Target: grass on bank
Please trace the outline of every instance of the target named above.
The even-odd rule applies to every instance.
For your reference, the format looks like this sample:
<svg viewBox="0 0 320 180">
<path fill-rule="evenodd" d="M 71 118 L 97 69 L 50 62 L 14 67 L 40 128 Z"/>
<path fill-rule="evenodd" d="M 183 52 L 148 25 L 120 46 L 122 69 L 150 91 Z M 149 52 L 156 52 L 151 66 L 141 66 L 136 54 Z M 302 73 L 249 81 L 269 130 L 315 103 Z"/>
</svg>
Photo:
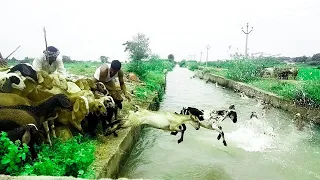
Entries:
<svg viewBox="0 0 320 180">
<path fill-rule="evenodd" d="M 27 146 L 25 145 L 21 147 L 19 142 L 13 143 L 6 137 L 6 133 L 1 133 L 0 138 L 0 174 L 6 174 L 15 176 L 24 175 L 37 175 L 60 176 L 71 176 L 85 178 L 95 178 L 95 173 L 93 168 L 91 165 L 95 160 L 95 154 L 98 141 L 90 139 L 86 137 L 76 136 L 65 142 L 55 139 L 51 148 L 48 144 L 44 144 L 37 148 L 39 157 L 34 162 L 30 158 L 31 156 Z M 166 72 L 172 70 L 175 64 L 173 61 L 157 59 L 150 59 L 149 61 L 137 62 L 132 62 L 123 65 L 125 72 L 132 72 L 138 75 L 145 85 L 135 87 L 136 97 L 136 101 L 145 101 L 157 91 L 160 101 L 164 94 L 162 87 L 165 83 L 165 76 Z M 73 74 L 88 76 L 93 75 L 96 69 L 102 63 L 94 62 L 81 62 L 77 62 L 65 63 L 65 67 L 67 71 Z"/>
<path fill-rule="evenodd" d="M 206 67 L 206 63 L 198 63 L 195 61 L 184 61 L 180 62 L 180 66 L 189 68 L 191 70 L 196 70 L 198 69 L 208 73 L 212 73 L 218 75 L 237 81 L 247 83 L 262 89 L 276 94 L 282 96 L 287 99 L 295 101 L 302 105 L 316 107 L 320 107 L 320 70 L 318 66 L 312 66 L 305 64 L 295 64 L 299 71 L 296 81 L 291 79 L 292 80 L 279 80 L 275 78 L 261 78 L 260 75 L 262 69 L 269 67 L 279 67 L 292 66 L 285 63 L 274 58 L 259 58 L 255 59 L 240 59 L 224 61 L 220 61 L 208 62 Z"/>
</svg>

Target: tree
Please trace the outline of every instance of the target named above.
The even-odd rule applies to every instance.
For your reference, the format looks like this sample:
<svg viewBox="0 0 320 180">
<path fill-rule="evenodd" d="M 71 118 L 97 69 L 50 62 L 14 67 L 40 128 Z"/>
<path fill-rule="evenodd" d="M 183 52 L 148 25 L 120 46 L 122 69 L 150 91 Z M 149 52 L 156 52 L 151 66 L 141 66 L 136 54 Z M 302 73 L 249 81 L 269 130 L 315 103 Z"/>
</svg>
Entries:
<svg viewBox="0 0 320 180">
<path fill-rule="evenodd" d="M 307 58 L 309 57 L 303 56 L 299 57 L 295 57 L 293 60 L 295 62 L 305 62 L 309 59 Z"/>
<path fill-rule="evenodd" d="M 62 55 L 62 61 L 65 62 L 71 62 L 72 61 L 70 56 Z"/>
<path fill-rule="evenodd" d="M 320 53 L 316 53 L 318 54 L 314 54 L 311 59 L 313 61 L 320 61 Z"/>
<path fill-rule="evenodd" d="M 168 57 L 168 59 L 173 60 L 174 60 L 174 55 L 173 54 L 169 54 Z"/>
<path fill-rule="evenodd" d="M 134 61 L 140 61 L 145 58 L 148 58 L 151 53 L 151 49 L 149 47 L 149 39 L 145 34 L 139 33 L 135 36 L 134 36 L 132 41 L 127 41 L 127 42 L 123 44 L 121 44 L 125 46 L 125 48 L 124 52 L 129 52 L 130 58 Z"/>
<path fill-rule="evenodd" d="M 102 64 L 103 63 L 108 63 L 109 61 L 109 57 L 104 56 L 100 56 L 100 58 L 99 58 Z"/>
<path fill-rule="evenodd" d="M 19 62 L 22 63 L 32 63 L 32 62 L 34 59 L 33 58 L 25 57 L 24 59 Z"/>
</svg>

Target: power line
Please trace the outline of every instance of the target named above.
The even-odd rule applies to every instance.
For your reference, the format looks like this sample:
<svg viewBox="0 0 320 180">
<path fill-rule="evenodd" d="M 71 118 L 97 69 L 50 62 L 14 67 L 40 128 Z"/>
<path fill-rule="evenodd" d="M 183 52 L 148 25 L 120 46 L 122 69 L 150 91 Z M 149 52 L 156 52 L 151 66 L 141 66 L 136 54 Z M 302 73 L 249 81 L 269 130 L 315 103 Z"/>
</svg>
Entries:
<svg viewBox="0 0 320 180">
<path fill-rule="evenodd" d="M 246 38 L 245 51 L 245 57 L 247 57 L 247 51 L 248 47 L 247 49 L 248 41 L 248 35 L 252 32 L 253 28 L 252 26 L 250 31 L 248 30 L 249 26 L 249 23 L 247 23 L 246 30 L 246 32 L 243 30 L 243 26 L 242 28 L 242 32 L 243 31 L 245 35 L 246 33 Z"/>
<path fill-rule="evenodd" d="M 208 50 L 212 47 L 208 44 L 206 47 L 207 51 L 206 64 L 207 67 L 208 57 Z"/>
</svg>

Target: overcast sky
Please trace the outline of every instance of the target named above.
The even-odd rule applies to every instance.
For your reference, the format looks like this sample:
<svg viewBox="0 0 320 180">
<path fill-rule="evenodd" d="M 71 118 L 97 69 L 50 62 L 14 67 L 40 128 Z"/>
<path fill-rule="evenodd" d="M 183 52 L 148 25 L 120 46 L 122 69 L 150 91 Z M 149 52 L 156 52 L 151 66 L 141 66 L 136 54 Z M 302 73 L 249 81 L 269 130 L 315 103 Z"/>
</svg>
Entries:
<svg viewBox="0 0 320 180">
<path fill-rule="evenodd" d="M 113 59 L 126 60 L 128 56 L 124 51 L 123 43 L 139 32 L 145 33 L 150 39 L 150 45 L 152 52 L 164 57 L 173 52 L 177 61 L 193 54 L 197 55 L 195 59 L 199 60 L 201 51 L 204 51 L 202 59 L 206 57 L 206 44 L 212 45 L 209 51 L 209 60 L 228 58 L 228 50 L 230 45 L 233 52 L 238 48 L 244 54 L 245 36 L 241 29 L 247 22 L 254 28 L 249 37 L 248 52 L 263 52 L 271 54 L 280 54 L 284 56 L 298 56 L 305 55 L 309 56 L 320 52 L 320 0 L 227 0 L 221 1 L 205 0 L 196 0 L 192 1 L 184 0 L 118 0 L 114 1 L 106 0 L 93 0 L 89 1 L 75 0 L 0 0 L 0 18 L 1 22 L 0 35 L 0 51 L 4 57 L 21 44 L 21 48 L 12 56 L 19 58 L 39 56 L 45 47 L 42 29 L 45 25 L 47 32 L 48 45 L 53 45 L 60 49 L 62 55 L 69 55 L 72 59 L 83 60 L 96 60 L 101 55 L 106 55 Z"/>
</svg>

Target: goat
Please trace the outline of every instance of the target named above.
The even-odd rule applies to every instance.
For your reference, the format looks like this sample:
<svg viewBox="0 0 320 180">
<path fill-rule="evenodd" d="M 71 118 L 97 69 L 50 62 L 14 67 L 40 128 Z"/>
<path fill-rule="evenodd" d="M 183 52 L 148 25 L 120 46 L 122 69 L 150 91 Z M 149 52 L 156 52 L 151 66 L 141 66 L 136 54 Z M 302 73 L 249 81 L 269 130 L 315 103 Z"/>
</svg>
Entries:
<svg viewBox="0 0 320 180">
<path fill-rule="evenodd" d="M 9 139 L 14 142 L 14 141 L 19 140 L 23 143 L 27 144 L 29 147 L 31 153 L 32 159 L 35 159 L 37 156 L 37 154 L 34 148 L 34 144 L 40 145 L 41 141 L 42 134 L 41 133 L 38 129 L 35 124 L 27 124 L 9 131 L 7 132 L 8 136 Z"/>
<path fill-rule="evenodd" d="M 161 129 L 165 131 L 178 132 L 182 132 L 182 128 L 178 128 L 183 125 L 182 124 L 186 123 L 190 123 L 197 131 L 200 127 L 200 125 L 198 117 L 191 114 L 192 115 L 188 115 L 178 114 L 176 111 L 175 113 L 169 112 L 155 112 L 144 109 L 140 109 L 140 107 L 139 106 L 135 106 L 135 111 L 130 111 L 125 119 L 120 120 L 119 124 L 115 127 L 117 127 L 116 131 L 118 129 L 137 126 L 142 125 L 147 125 L 154 128 Z"/>
<path fill-rule="evenodd" d="M 20 76 L 15 73 L 8 73 L 4 74 L 1 74 L 0 81 L 0 90 L 1 92 L 10 93 L 14 90 L 13 89 L 23 90 L 27 87 L 26 86 L 23 80 Z"/>
<path fill-rule="evenodd" d="M 207 119 L 205 118 L 206 121 L 204 121 L 200 122 L 200 126 L 208 129 L 215 130 L 219 132 L 217 139 L 220 140 L 222 136 L 224 146 L 227 146 L 227 144 L 224 137 L 224 133 L 220 124 L 220 123 L 228 117 L 235 123 L 237 122 L 237 114 L 235 110 L 235 106 L 233 105 L 232 104 L 229 108 L 229 110 L 219 110 L 210 112 L 210 116 L 209 119 Z"/>
<path fill-rule="evenodd" d="M 53 96 L 46 100 L 42 103 L 37 106 L 16 105 L 14 106 L 0 106 L 0 131 L 9 131 L 22 125 L 32 123 L 38 126 L 43 125 L 45 130 L 47 134 L 47 138 L 51 146 L 51 143 L 47 118 L 57 109 L 62 109 L 66 108 L 71 109 L 72 105 L 70 101 L 66 95 L 58 94 Z"/>
<path fill-rule="evenodd" d="M 180 114 L 187 115 L 193 115 L 197 117 L 200 121 L 204 120 L 203 114 L 204 116 L 203 110 L 200 110 L 196 108 L 190 107 L 187 108 L 183 107 L 183 108 L 180 112 Z M 180 127 L 179 125 L 179 129 L 181 129 L 181 137 L 178 141 L 178 143 L 181 143 L 183 141 L 184 133 L 185 132 L 187 128 L 185 124 L 183 122 L 183 125 L 182 123 Z M 171 135 L 177 135 L 178 132 L 176 131 L 172 132 L 171 131 Z"/>
</svg>

